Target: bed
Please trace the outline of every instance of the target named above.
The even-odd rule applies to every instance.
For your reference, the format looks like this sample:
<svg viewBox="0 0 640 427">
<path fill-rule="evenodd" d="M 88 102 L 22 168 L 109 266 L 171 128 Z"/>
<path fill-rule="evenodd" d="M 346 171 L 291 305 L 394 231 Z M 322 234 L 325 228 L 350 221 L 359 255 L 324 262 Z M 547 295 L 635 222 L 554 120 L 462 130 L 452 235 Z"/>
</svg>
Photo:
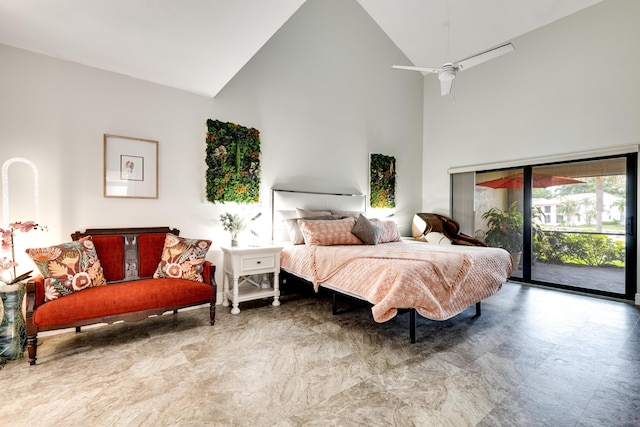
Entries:
<svg viewBox="0 0 640 427">
<path fill-rule="evenodd" d="M 281 268 L 284 274 L 312 284 L 316 291 L 323 287 L 333 293 L 333 313 L 337 313 L 336 296 L 343 295 L 365 301 L 372 305 L 371 309 L 374 320 L 380 323 L 390 320 L 400 313 L 409 312 L 410 342 L 416 342 L 416 314 L 432 320 L 447 320 L 475 304 L 477 316 L 481 314 L 481 301 L 497 293 L 511 273 L 513 267 L 510 255 L 502 249 L 470 246 L 438 245 L 400 237 L 397 227 L 393 221 L 385 219 L 372 222 L 381 230 L 376 244 L 363 244 L 370 238 L 366 235 L 357 238 L 351 232 L 357 224 L 367 223 L 366 197 L 362 195 L 303 192 L 273 189 L 272 197 L 273 239 L 285 245 L 281 255 Z M 292 229 L 292 225 L 299 228 L 304 241 Z"/>
</svg>

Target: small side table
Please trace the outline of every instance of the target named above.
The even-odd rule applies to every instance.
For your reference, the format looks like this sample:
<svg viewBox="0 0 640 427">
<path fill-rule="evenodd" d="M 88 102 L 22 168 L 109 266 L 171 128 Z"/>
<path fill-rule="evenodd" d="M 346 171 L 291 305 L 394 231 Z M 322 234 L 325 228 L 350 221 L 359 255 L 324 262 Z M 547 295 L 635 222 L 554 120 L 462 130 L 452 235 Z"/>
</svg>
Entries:
<svg viewBox="0 0 640 427">
<path fill-rule="evenodd" d="M 280 253 L 284 246 L 275 246 L 269 245 L 257 247 L 221 247 L 224 256 L 223 281 L 223 306 L 228 307 L 231 300 L 233 306 L 231 312 L 233 314 L 239 314 L 240 310 L 238 306 L 240 302 L 271 297 L 274 298 L 272 306 L 280 306 L 279 298 L 280 294 L 279 285 Z M 260 283 L 254 281 L 248 276 L 267 273 L 274 273 L 273 283 L 271 287 L 263 288 Z M 230 289 L 230 281 L 232 281 L 232 289 Z"/>
</svg>

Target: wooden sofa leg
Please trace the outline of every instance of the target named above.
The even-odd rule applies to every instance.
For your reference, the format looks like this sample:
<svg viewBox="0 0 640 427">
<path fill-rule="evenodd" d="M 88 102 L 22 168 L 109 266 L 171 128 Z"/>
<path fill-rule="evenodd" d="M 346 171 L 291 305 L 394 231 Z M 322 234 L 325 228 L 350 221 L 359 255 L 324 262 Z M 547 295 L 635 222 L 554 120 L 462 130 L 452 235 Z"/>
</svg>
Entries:
<svg viewBox="0 0 640 427">
<path fill-rule="evenodd" d="M 217 296 L 217 285 L 215 281 L 215 265 L 212 270 L 211 277 L 211 281 L 213 289 L 212 298 L 211 296 L 210 305 L 210 325 L 214 325 L 215 323 L 216 308 Z"/>
<path fill-rule="evenodd" d="M 37 341 L 37 334 L 35 335 L 28 335 L 27 338 L 27 342 L 28 360 L 30 365 L 35 365 L 36 363 Z"/>
</svg>

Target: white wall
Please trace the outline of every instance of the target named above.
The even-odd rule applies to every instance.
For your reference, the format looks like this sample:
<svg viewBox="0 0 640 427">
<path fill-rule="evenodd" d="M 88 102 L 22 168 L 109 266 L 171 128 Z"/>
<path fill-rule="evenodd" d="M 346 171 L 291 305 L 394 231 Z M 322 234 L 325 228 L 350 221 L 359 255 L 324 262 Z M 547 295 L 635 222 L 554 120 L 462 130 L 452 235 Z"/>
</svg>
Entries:
<svg viewBox="0 0 640 427">
<path fill-rule="evenodd" d="M 514 40 L 515 51 L 457 75 L 455 97 L 439 97 L 437 78 L 425 76 L 424 138 L 422 206 L 423 211 L 449 212 L 449 181 L 448 168 L 453 167 L 514 160 L 638 144 L 640 140 L 640 84 L 638 78 L 640 59 L 638 54 L 640 2 L 633 0 L 607 0 Z"/>
<path fill-rule="evenodd" d="M 397 169 L 396 218 L 405 234 L 410 234 L 410 219 L 420 208 L 422 133 L 422 77 L 418 74 L 396 72 L 389 67 L 393 64 L 407 60 L 356 1 L 326 0 L 308 0 L 218 95 L 214 101 L 214 117 L 261 130 L 262 154 L 262 201 L 268 207 L 270 203 L 269 189 L 274 186 L 287 189 L 368 193 L 368 162 L 370 152 L 395 156 Z"/>
<path fill-rule="evenodd" d="M 309 0 L 269 41 L 214 100 L 108 72 L 0 45 L 0 164 L 13 157 L 24 157 L 35 163 L 40 171 L 40 222 L 49 226 L 49 233 L 38 233 L 38 245 L 66 242 L 73 231 L 93 227 L 170 225 L 181 229 L 183 236 L 212 238 L 215 245 L 228 244 L 229 236 L 219 227 L 218 216 L 231 208 L 204 202 L 205 136 L 207 118 L 230 121 L 262 131 L 262 211 L 269 215 L 270 187 L 275 184 L 296 189 L 368 192 L 368 158 L 370 151 L 396 156 L 398 219 L 408 234 L 410 217 L 420 208 L 422 139 L 422 77 L 391 71 L 390 64 L 408 61 L 354 0 Z M 159 141 L 159 196 L 158 200 L 103 198 L 103 134 L 107 133 Z M 2 221 L 29 220 L 33 183 L 20 165 L 11 168 L 11 217 Z M 208 257 L 221 267 L 218 251 Z"/>
<path fill-rule="evenodd" d="M 623 146 L 640 143 L 640 85 L 636 71 L 640 68 L 640 57 L 637 53 L 640 30 L 636 20 L 640 14 L 640 2 L 633 0 L 607 0 L 514 40 L 515 51 L 469 70 L 458 73 L 455 82 L 455 96 L 439 97 L 437 77 L 425 76 L 423 196 L 422 210 L 449 212 L 449 180 L 447 168 Z"/>
<path fill-rule="evenodd" d="M 169 225 L 180 228 L 185 236 L 207 236 L 209 219 L 201 201 L 203 124 L 210 113 L 210 99 L 103 71 L 0 45 L 0 164 L 13 157 L 28 158 L 40 171 L 40 223 L 48 226 L 48 233 L 39 233 L 39 245 L 68 241 L 72 232 L 90 227 L 147 226 Z M 103 198 L 103 137 L 104 133 L 159 140 L 159 198 L 155 200 Z M 32 219 L 32 212 L 21 209 L 22 205 L 31 203 L 33 181 L 23 182 L 19 169 L 10 168 L 10 218 L 3 218 L 3 222 Z"/>
</svg>

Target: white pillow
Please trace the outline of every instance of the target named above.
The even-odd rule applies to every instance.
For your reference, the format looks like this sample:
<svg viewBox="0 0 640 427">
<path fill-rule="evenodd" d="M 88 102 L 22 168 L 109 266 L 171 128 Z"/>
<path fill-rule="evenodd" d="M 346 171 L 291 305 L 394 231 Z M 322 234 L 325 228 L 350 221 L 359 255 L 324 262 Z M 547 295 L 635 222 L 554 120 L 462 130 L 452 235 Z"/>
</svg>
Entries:
<svg viewBox="0 0 640 427">
<path fill-rule="evenodd" d="M 296 215 L 298 218 L 309 217 L 313 217 L 331 215 L 333 214 L 328 210 L 309 210 L 300 208 L 296 208 Z"/>
<path fill-rule="evenodd" d="M 446 237 L 443 233 L 437 232 L 430 232 L 426 234 L 425 235 L 425 241 L 429 243 L 444 245 L 451 245 L 452 243 L 450 239 Z"/>
<path fill-rule="evenodd" d="M 335 215 L 343 217 L 353 217 L 357 219 L 360 215 L 364 215 L 365 213 L 366 212 L 358 211 L 337 210 L 332 209 L 331 212 L 334 216 Z"/>
</svg>

